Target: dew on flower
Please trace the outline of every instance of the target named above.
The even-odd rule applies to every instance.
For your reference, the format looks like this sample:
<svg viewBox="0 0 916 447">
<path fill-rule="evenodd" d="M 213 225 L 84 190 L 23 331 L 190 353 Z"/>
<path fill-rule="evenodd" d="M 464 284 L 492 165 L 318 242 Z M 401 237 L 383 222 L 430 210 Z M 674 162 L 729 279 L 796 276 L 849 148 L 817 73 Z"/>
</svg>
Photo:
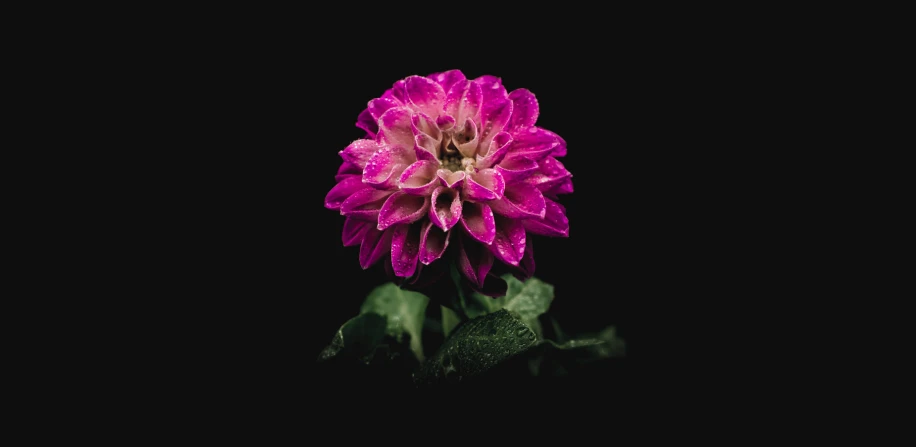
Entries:
<svg viewBox="0 0 916 447">
<path fill-rule="evenodd" d="M 490 284 L 504 280 L 488 274 L 496 260 L 524 278 L 534 274 L 533 247 L 525 241 L 531 234 L 567 238 L 570 226 L 563 207 L 557 203 L 559 196 L 572 192 L 571 175 L 556 159 L 566 154 L 565 142 L 553 133 L 535 126 L 539 109 L 533 94 L 524 88 L 507 92 L 501 81 L 488 75 L 469 80 L 460 71 L 454 70 L 427 77 L 406 77 L 371 103 L 363 113 L 371 116 L 371 122 L 357 124 L 367 135 L 339 151 L 345 161 L 338 174 L 338 184 L 328 194 L 325 206 L 337 210 L 349 220 L 376 222 L 345 239 L 361 245 L 370 244 L 360 255 L 360 262 L 369 265 L 382 261 L 392 264 L 395 276 L 412 276 L 419 257 L 428 265 L 442 262 L 442 258 L 456 259 L 458 271 L 474 290 L 492 295 L 506 287 Z M 439 237 L 418 239 L 417 235 L 394 237 L 397 226 L 406 224 L 429 227 L 430 221 L 451 240 Z M 499 244 L 494 244 L 497 228 L 505 234 Z M 400 253 L 396 256 L 385 256 L 394 250 Z M 471 213 L 460 210 L 480 207 Z M 499 171 L 513 173 L 499 177 Z"/>
</svg>

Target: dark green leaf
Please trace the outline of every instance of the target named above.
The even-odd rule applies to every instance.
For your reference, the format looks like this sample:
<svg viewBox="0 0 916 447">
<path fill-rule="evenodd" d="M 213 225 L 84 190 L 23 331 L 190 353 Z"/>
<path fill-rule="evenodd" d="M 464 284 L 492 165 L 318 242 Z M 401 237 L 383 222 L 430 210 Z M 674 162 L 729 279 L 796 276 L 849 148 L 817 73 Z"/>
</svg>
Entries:
<svg viewBox="0 0 916 447">
<path fill-rule="evenodd" d="M 410 336 L 410 348 L 421 362 L 424 358 L 422 347 L 421 334 L 424 322 L 426 308 L 430 300 L 423 294 L 402 289 L 391 282 L 374 289 L 366 299 L 361 308 L 361 314 L 375 313 L 386 318 L 387 322 L 386 333 L 401 342 L 405 333 Z"/>
<path fill-rule="evenodd" d="M 537 336 L 518 316 L 503 309 L 465 322 L 458 327 L 444 343 L 436 354 L 426 362 L 417 377 L 418 382 L 423 383 L 449 382 L 460 381 L 477 376 L 513 356 L 529 349 L 537 343 Z"/>
<path fill-rule="evenodd" d="M 318 361 L 324 361 L 335 357 L 348 356 L 368 361 L 373 357 L 375 349 L 385 336 L 386 326 L 386 319 L 377 314 L 367 313 L 353 318 L 344 323 L 335 335 L 330 344 L 320 353 Z"/>
<path fill-rule="evenodd" d="M 494 312 L 500 309 L 505 309 L 517 313 L 522 321 L 536 333 L 540 340 L 542 336 L 541 326 L 537 318 L 548 310 L 554 297 L 554 287 L 536 278 L 531 278 L 523 283 L 510 274 L 506 274 L 502 278 L 508 283 L 508 290 L 504 297 L 493 298 L 474 292 L 466 304 L 466 311 L 469 317 L 474 318 Z"/>
<path fill-rule="evenodd" d="M 569 340 L 563 343 L 557 343 L 551 340 L 546 340 L 539 343 L 536 349 L 531 351 L 529 367 L 533 375 L 564 375 L 571 368 L 600 360 L 625 356 L 625 344 L 623 340 L 616 336 L 616 329 L 611 325 L 597 334 L 586 335 Z"/>
</svg>

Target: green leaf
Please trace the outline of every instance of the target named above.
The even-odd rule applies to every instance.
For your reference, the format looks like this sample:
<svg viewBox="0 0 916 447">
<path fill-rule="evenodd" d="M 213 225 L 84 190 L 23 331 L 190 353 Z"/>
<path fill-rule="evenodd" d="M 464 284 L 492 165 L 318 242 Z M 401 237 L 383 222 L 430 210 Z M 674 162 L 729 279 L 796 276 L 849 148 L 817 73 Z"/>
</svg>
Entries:
<svg viewBox="0 0 916 447">
<path fill-rule="evenodd" d="M 461 321 L 455 312 L 447 307 L 443 306 L 440 306 L 441 309 L 442 321 L 441 325 L 444 336 L 448 336 L 452 331 Z"/>
<path fill-rule="evenodd" d="M 545 340 L 538 343 L 537 349 L 531 351 L 533 355 L 529 364 L 532 375 L 563 375 L 577 365 L 583 365 L 600 360 L 625 356 L 625 342 L 616 335 L 616 330 L 613 326 L 609 326 L 597 334 L 583 335 L 582 337 L 569 340 L 563 343 L 558 343 L 551 340 Z"/>
<path fill-rule="evenodd" d="M 429 298 L 422 294 L 402 289 L 391 282 L 374 289 L 367 297 L 361 308 L 360 314 L 374 313 L 386 317 L 387 323 L 386 333 L 401 342 L 405 333 L 410 336 L 410 346 L 419 361 L 423 361 L 424 357 L 422 347 L 421 337 L 425 316 L 426 308 L 429 302 Z"/>
<path fill-rule="evenodd" d="M 375 349 L 385 336 L 386 326 L 386 319 L 377 314 L 369 313 L 360 315 L 349 320 L 341 326 L 330 343 L 319 355 L 318 361 L 321 362 L 336 357 L 351 356 L 368 362 L 373 357 Z"/>
<path fill-rule="evenodd" d="M 503 309 L 465 322 L 459 326 L 443 344 L 437 353 L 424 364 L 417 377 L 419 383 L 455 382 L 475 377 L 502 362 L 529 349 L 537 343 L 537 336 L 518 316 Z"/>
<path fill-rule="evenodd" d="M 466 312 L 470 318 L 475 318 L 492 313 L 502 308 L 516 313 L 521 319 L 526 324 L 537 334 L 538 338 L 542 339 L 542 332 L 538 317 L 547 312 L 554 297 L 554 287 L 536 278 L 531 278 L 523 283 L 510 274 L 505 274 L 502 278 L 509 284 L 505 297 L 493 298 L 474 292 L 466 306 Z"/>
</svg>

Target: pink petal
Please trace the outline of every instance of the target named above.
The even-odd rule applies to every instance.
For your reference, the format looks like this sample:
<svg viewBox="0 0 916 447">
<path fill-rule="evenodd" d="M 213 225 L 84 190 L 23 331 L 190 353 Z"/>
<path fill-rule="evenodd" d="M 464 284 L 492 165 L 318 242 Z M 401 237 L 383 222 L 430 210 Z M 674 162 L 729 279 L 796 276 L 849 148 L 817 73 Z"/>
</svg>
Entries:
<svg viewBox="0 0 916 447">
<path fill-rule="evenodd" d="M 391 249 L 391 242 L 393 231 L 389 229 L 385 231 L 380 231 L 371 227 L 366 233 L 360 247 L 359 261 L 362 268 L 367 269 L 374 264 L 385 255 L 389 253 Z"/>
<path fill-rule="evenodd" d="M 406 90 L 410 104 L 412 104 L 415 110 L 422 112 L 431 117 L 436 118 L 443 113 L 443 108 L 446 97 L 446 93 L 440 85 L 434 81 L 424 77 L 418 76 L 411 76 L 406 79 Z"/>
<path fill-rule="evenodd" d="M 456 189 L 461 187 L 466 176 L 466 171 L 461 171 L 453 172 L 446 169 L 440 169 L 437 171 L 437 175 L 440 179 L 440 183 L 444 186 Z"/>
<path fill-rule="evenodd" d="M 369 113 L 368 109 L 360 113 L 356 123 L 356 127 L 360 128 L 366 131 L 368 136 L 373 139 L 376 137 L 378 130 L 377 120 L 371 116 L 370 111 Z"/>
<path fill-rule="evenodd" d="M 497 77 L 489 75 L 483 75 L 472 81 L 476 84 L 479 85 L 482 93 L 483 104 L 495 101 L 508 99 L 505 87 L 501 84 L 501 79 Z"/>
<path fill-rule="evenodd" d="M 535 127 L 531 127 L 526 131 L 519 132 L 514 135 L 515 140 L 506 156 L 506 159 L 518 158 L 522 157 L 538 161 L 551 154 L 560 145 L 560 141 L 554 133 Z"/>
<path fill-rule="evenodd" d="M 342 203 L 359 190 L 366 188 L 360 177 L 353 175 L 341 181 L 330 190 L 325 199 L 325 207 L 329 209 L 340 209 Z"/>
<path fill-rule="evenodd" d="M 444 231 L 436 227 L 431 221 L 425 223 L 421 231 L 420 249 L 419 258 L 421 264 L 428 265 L 442 256 L 448 246 L 451 232 Z"/>
<path fill-rule="evenodd" d="M 459 237 L 458 266 L 459 272 L 475 286 L 481 289 L 493 264 L 493 255 L 481 245 L 472 239 L 464 237 Z"/>
<path fill-rule="evenodd" d="M 340 214 L 356 219 L 377 222 L 380 210 L 388 198 L 394 192 L 390 191 L 381 191 L 370 187 L 367 187 L 354 193 L 340 205 Z"/>
<path fill-rule="evenodd" d="M 397 107 L 400 105 L 392 98 L 377 98 L 370 101 L 367 106 L 367 110 L 376 122 L 388 109 Z"/>
<path fill-rule="evenodd" d="M 533 240 L 529 237 L 526 243 L 525 252 L 521 261 L 518 266 L 510 267 L 510 270 L 515 277 L 521 281 L 525 281 L 533 276 L 535 271 L 535 265 L 533 247 Z"/>
<path fill-rule="evenodd" d="M 505 190 L 505 182 L 500 173 L 494 169 L 490 168 L 481 170 L 478 172 L 468 175 L 464 187 L 465 197 L 470 200 L 479 201 L 489 201 L 501 198 Z"/>
<path fill-rule="evenodd" d="M 406 85 L 406 80 L 402 79 L 393 84 L 392 88 L 388 90 L 383 94 L 382 98 L 394 100 L 399 106 L 407 105 L 408 101 L 405 85 Z"/>
<path fill-rule="evenodd" d="M 560 183 L 553 186 L 548 189 L 543 191 L 544 195 L 555 196 L 561 194 L 569 194 L 573 192 L 573 184 L 571 178 L 567 177 Z"/>
<path fill-rule="evenodd" d="M 451 129 L 455 125 L 456 121 L 452 116 L 446 115 L 440 115 L 436 120 L 437 125 L 441 131 L 446 131 Z"/>
<path fill-rule="evenodd" d="M 527 218 L 534 217 L 543 218 L 546 212 L 546 208 L 545 199 L 542 193 L 535 187 L 523 182 L 510 185 L 506 188 L 503 198 L 489 202 L 488 203 L 494 212 L 501 215 L 512 218 Z"/>
<path fill-rule="evenodd" d="M 377 151 L 367 162 L 363 172 L 363 182 L 377 189 L 393 189 L 397 187 L 397 182 L 400 176 L 407 166 L 411 164 L 415 161 L 415 156 L 412 146 L 409 151 L 399 146 L 385 146 Z"/>
<path fill-rule="evenodd" d="M 496 216 L 496 230 L 495 237 L 492 244 L 488 248 L 498 259 L 505 263 L 516 267 L 524 256 L 526 241 L 525 229 L 522 225 L 522 221 L 514 219 Z"/>
<path fill-rule="evenodd" d="M 420 134 L 415 136 L 415 142 L 414 151 L 417 160 L 438 161 L 439 149 L 439 141 L 433 139 L 429 136 L 425 134 Z"/>
<path fill-rule="evenodd" d="M 444 72 L 431 74 L 427 77 L 436 81 L 442 88 L 446 92 L 456 83 L 467 80 L 465 76 L 460 70 L 455 69 Z"/>
<path fill-rule="evenodd" d="M 548 191 L 559 185 L 564 183 L 572 176 L 570 172 L 566 170 L 563 164 L 551 156 L 547 156 L 538 163 L 539 167 L 535 173 L 525 180 L 525 183 L 536 186 L 540 191 Z"/>
<path fill-rule="evenodd" d="M 380 211 L 378 221 L 378 229 L 383 230 L 395 224 L 408 223 L 414 222 L 422 218 L 428 210 L 430 205 L 430 197 L 426 196 L 422 197 L 407 194 L 404 192 L 400 191 L 391 195 L 385 202 Z"/>
<path fill-rule="evenodd" d="M 375 226 L 371 222 L 350 218 L 346 218 L 343 228 L 342 237 L 343 245 L 346 247 L 357 245 L 361 243 L 366 233 Z"/>
<path fill-rule="evenodd" d="M 391 145 L 403 148 L 413 148 L 415 142 L 414 135 L 411 128 L 411 117 L 413 113 L 411 110 L 405 107 L 397 107 L 386 110 L 379 119 L 379 133 L 380 141 Z"/>
<path fill-rule="evenodd" d="M 478 169 L 489 168 L 501 162 L 504 158 L 512 144 L 513 140 L 512 136 L 507 132 L 501 132 L 496 135 L 490 145 L 488 152 L 485 156 L 477 155 L 477 161 L 476 166 Z"/>
<path fill-rule="evenodd" d="M 411 129 L 415 136 L 415 143 L 417 159 L 435 160 L 439 158 L 439 148 L 442 138 L 440 130 L 437 124 L 431 120 L 425 114 L 417 113 L 412 116 L 411 121 Z"/>
<path fill-rule="evenodd" d="M 414 163 L 406 168 L 400 177 L 398 186 L 403 191 L 411 195 L 426 196 L 433 192 L 439 185 L 439 181 L 437 174 L 439 164 L 438 160 L 434 161 L 423 160 Z"/>
<path fill-rule="evenodd" d="M 413 224 L 402 224 L 392 227 L 393 232 L 391 246 L 391 262 L 395 276 L 402 277 L 410 277 L 415 273 L 417 265 L 420 245 L 420 236 L 421 224 L 417 223 Z"/>
<path fill-rule="evenodd" d="M 411 129 L 415 135 L 421 134 L 425 134 L 431 137 L 435 140 L 441 140 L 441 134 L 437 123 L 424 113 L 416 113 L 411 118 Z"/>
<path fill-rule="evenodd" d="M 363 168 L 350 162 L 344 161 L 339 168 L 337 173 L 335 177 L 335 181 L 339 182 L 348 177 L 355 175 L 362 176 Z"/>
<path fill-rule="evenodd" d="M 565 214 L 565 208 L 561 205 L 549 199 L 545 198 L 546 208 L 545 216 L 542 218 L 536 218 L 526 219 L 521 221 L 525 229 L 532 233 L 540 235 L 556 237 L 569 237 L 569 221 Z"/>
<path fill-rule="evenodd" d="M 513 113 L 509 123 L 508 128 L 512 130 L 523 129 L 534 125 L 538 117 L 539 111 L 538 103 L 534 95 L 526 89 L 516 89 L 507 96 L 513 103 Z"/>
<path fill-rule="evenodd" d="M 519 182 L 525 179 L 535 173 L 539 167 L 538 163 L 526 158 L 518 158 L 504 161 L 494 168 L 501 173 L 507 185 Z"/>
<path fill-rule="evenodd" d="M 488 154 L 490 143 L 497 134 L 502 131 L 508 122 L 513 110 L 512 102 L 507 99 L 502 99 L 494 102 L 485 103 L 481 111 L 481 124 L 482 128 L 477 130 L 480 134 L 480 141 L 478 149 L 478 153 L 485 156 Z"/>
<path fill-rule="evenodd" d="M 474 121 L 468 118 L 460 131 L 455 133 L 452 139 L 453 143 L 457 146 L 460 153 L 465 157 L 473 158 L 476 154 L 479 141 L 476 124 Z"/>
<path fill-rule="evenodd" d="M 373 155 L 380 149 L 384 147 L 373 140 L 367 139 L 360 139 L 353 142 L 343 150 L 338 153 L 344 160 L 356 165 L 360 168 L 365 168 L 366 164 Z"/>
<path fill-rule="evenodd" d="M 454 118 L 457 123 L 463 123 L 468 119 L 477 120 L 479 116 L 479 112 L 482 101 L 482 95 L 480 85 L 467 81 L 462 82 L 458 82 L 452 86 L 448 92 L 446 100 L 445 109 L 446 113 Z"/>
<path fill-rule="evenodd" d="M 494 240 L 496 231 L 494 215 L 493 212 L 487 204 L 471 202 L 465 202 L 463 205 L 461 221 L 464 228 L 470 236 L 484 244 L 491 244 Z"/>
<path fill-rule="evenodd" d="M 439 186 L 432 192 L 431 199 L 431 206 L 429 212 L 429 220 L 444 231 L 447 231 L 455 225 L 461 217 L 462 213 L 462 202 L 459 193 L 455 190 L 443 186 Z"/>
</svg>

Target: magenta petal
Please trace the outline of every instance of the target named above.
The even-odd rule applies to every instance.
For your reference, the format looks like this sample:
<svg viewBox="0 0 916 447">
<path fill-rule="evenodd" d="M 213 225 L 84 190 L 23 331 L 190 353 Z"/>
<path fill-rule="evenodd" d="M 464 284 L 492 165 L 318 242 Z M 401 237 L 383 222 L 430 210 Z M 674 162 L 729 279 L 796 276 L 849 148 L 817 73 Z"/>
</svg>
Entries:
<svg viewBox="0 0 916 447">
<path fill-rule="evenodd" d="M 481 128 L 477 130 L 480 134 L 478 152 L 480 154 L 487 155 L 489 151 L 489 146 L 494 137 L 504 129 L 512 113 L 513 107 L 512 102 L 506 99 L 497 102 L 485 103 L 481 111 Z"/>
<path fill-rule="evenodd" d="M 569 194 L 573 192 L 573 185 L 572 181 L 570 177 L 567 177 L 560 182 L 560 183 L 553 186 L 548 189 L 542 192 L 546 195 L 555 196 L 561 194 Z"/>
<path fill-rule="evenodd" d="M 421 223 L 413 224 L 402 224 L 392 227 L 393 232 L 391 246 L 391 262 L 395 276 L 402 277 L 410 277 L 415 273 L 417 265 L 420 245 L 420 237 Z"/>
<path fill-rule="evenodd" d="M 455 83 L 448 92 L 446 100 L 445 109 L 446 113 L 454 118 L 457 123 L 463 123 L 468 119 L 474 120 L 478 119 L 480 107 L 482 102 L 482 93 L 479 85 L 468 81 Z"/>
<path fill-rule="evenodd" d="M 472 239 L 464 237 L 459 237 L 458 264 L 459 272 L 475 286 L 478 288 L 482 288 L 488 273 L 492 267 L 494 259 L 493 255 L 481 245 Z"/>
<path fill-rule="evenodd" d="M 545 198 L 546 206 L 546 210 L 544 218 L 537 219 L 535 218 L 522 220 L 522 223 L 525 229 L 532 233 L 540 235 L 555 237 L 569 237 L 569 221 L 565 214 L 565 208 L 561 205 L 549 199 Z"/>
<path fill-rule="evenodd" d="M 437 175 L 440 179 L 440 183 L 444 186 L 456 189 L 461 187 L 466 177 L 466 171 L 461 171 L 453 172 L 446 169 L 440 169 L 437 171 Z"/>
<path fill-rule="evenodd" d="M 512 136 L 507 132 L 499 132 L 494 138 L 490 145 L 486 154 L 481 155 L 477 155 L 477 161 L 476 166 L 478 169 L 489 168 L 501 162 L 505 157 L 512 144 L 513 140 Z"/>
<path fill-rule="evenodd" d="M 431 206 L 429 212 L 429 220 L 444 231 L 447 231 L 455 225 L 461 217 L 462 213 L 462 202 L 459 193 L 455 190 L 443 186 L 439 186 L 432 192 L 431 199 Z"/>
<path fill-rule="evenodd" d="M 464 126 L 453 136 L 452 140 L 457 146 L 458 150 L 464 157 L 473 158 L 477 152 L 478 145 L 479 141 L 476 123 L 472 119 L 468 118 L 465 122 Z"/>
<path fill-rule="evenodd" d="M 369 187 L 364 187 L 364 189 L 355 192 L 340 205 L 340 213 L 348 217 L 375 222 L 377 222 L 380 210 L 388 198 L 392 193 L 392 191 L 382 191 Z"/>
<path fill-rule="evenodd" d="M 522 157 L 531 159 L 535 161 L 539 161 L 554 152 L 560 144 L 560 140 L 551 132 L 531 126 L 528 130 L 519 132 L 514 135 L 515 140 L 508 153 L 506 159 L 518 158 Z"/>
<path fill-rule="evenodd" d="M 431 137 L 435 140 L 441 140 L 441 134 L 437 123 L 424 113 L 416 113 L 411 118 L 411 129 L 415 135 L 425 134 Z"/>
<path fill-rule="evenodd" d="M 382 146 L 373 140 L 367 139 L 360 139 L 353 142 L 343 150 L 338 153 L 344 160 L 354 164 L 361 168 L 365 168 L 366 164 L 369 160 Z"/>
<path fill-rule="evenodd" d="M 455 125 L 456 121 L 452 116 L 446 115 L 440 115 L 436 120 L 437 125 L 441 131 L 446 131 L 451 129 Z"/>
<path fill-rule="evenodd" d="M 415 155 L 412 146 L 409 151 L 397 146 L 385 146 L 377 151 L 368 161 L 363 172 L 363 182 L 377 189 L 392 189 L 397 187 L 397 183 L 400 176 L 406 167 L 415 161 Z"/>
<path fill-rule="evenodd" d="M 538 170 L 531 176 L 525 180 L 525 183 L 536 186 L 539 190 L 544 191 L 552 190 L 555 187 L 564 183 L 571 177 L 571 173 L 566 170 L 563 164 L 551 156 L 547 156 L 538 163 Z"/>
<path fill-rule="evenodd" d="M 504 161 L 494 168 L 501 173 L 506 184 L 509 185 L 522 181 L 536 172 L 539 167 L 538 163 L 526 158 L 518 158 Z"/>
<path fill-rule="evenodd" d="M 415 141 L 411 126 L 411 119 L 413 112 L 409 109 L 405 107 L 397 107 L 386 110 L 379 119 L 379 135 L 382 142 L 395 146 L 403 148 L 413 148 Z"/>
<path fill-rule="evenodd" d="M 330 190 L 325 199 L 325 207 L 329 209 L 340 209 L 342 203 L 359 190 L 366 188 L 359 176 L 350 176 L 341 181 Z"/>
<path fill-rule="evenodd" d="M 510 119 L 508 128 L 513 130 L 526 128 L 534 125 L 538 117 L 539 111 L 538 103 L 534 95 L 526 89 L 516 89 L 507 96 L 513 103 L 513 113 Z"/>
<path fill-rule="evenodd" d="M 484 75 L 473 80 L 474 83 L 479 85 L 482 93 L 482 99 L 484 104 L 496 101 L 509 99 L 505 88 L 501 83 L 501 79 L 497 77 L 489 75 Z"/>
<path fill-rule="evenodd" d="M 422 264 L 427 265 L 440 258 L 444 253 L 448 245 L 451 232 L 443 231 L 434 225 L 430 220 L 424 224 L 421 231 L 420 248 L 419 259 Z"/>
<path fill-rule="evenodd" d="M 509 269 L 512 274 L 519 280 L 524 282 L 533 276 L 535 271 L 535 267 L 533 247 L 533 240 L 529 237 L 526 242 L 525 252 L 520 263 L 516 266 L 510 266 Z"/>
<path fill-rule="evenodd" d="M 439 84 L 429 78 L 418 76 L 411 76 L 406 79 L 406 90 L 409 101 L 417 111 L 422 112 L 434 119 L 443 113 L 443 108 L 446 96 L 445 90 Z"/>
<path fill-rule="evenodd" d="M 392 98 L 378 98 L 371 100 L 368 104 L 367 109 L 370 114 L 376 122 L 387 110 L 396 107 L 398 107 L 398 103 Z"/>
<path fill-rule="evenodd" d="M 478 201 L 489 201 L 501 198 L 505 190 L 505 182 L 500 173 L 496 169 L 482 169 L 478 172 L 468 175 L 463 190 L 467 199 Z"/>
<path fill-rule="evenodd" d="M 470 236 L 484 244 L 490 245 L 494 240 L 496 231 L 494 213 L 487 204 L 470 202 L 465 202 L 462 207 L 462 214 L 461 221 L 464 228 Z"/>
<path fill-rule="evenodd" d="M 494 241 L 488 248 L 498 259 L 505 263 L 516 267 L 524 256 L 526 241 L 525 229 L 522 225 L 522 221 L 500 216 L 496 216 L 496 229 Z"/>
<path fill-rule="evenodd" d="M 439 149 L 439 141 L 433 139 L 429 136 L 425 134 L 420 134 L 415 137 L 414 153 L 415 151 L 416 160 L 438 161 Z"/>
<path fill-rule="evenodd" d="M 335 181 L 339 182 L 348 177 L 355 175 L 362 176 L 363 168 L 350 162 L 344 161 L 339 168 L 337 173 L 335 177 Z"/>
<path fill-rule="evenodd" d="M 455 84 L 466 80 L 465 75 L 459 70 L 455 69 L 440 73 L 435 73 L 431 74 L 427 77 L 436 81 L 441 86 L 444 91 L 448 92 L 451 87 Z"/>
<path fill-rule="evenodd" d="M 395 224 L 408 223 L 414 222 L 422 218 L 426 213 L 430 205 L 430 198 L 427 196 L 422 197 L 410 195 L 404 192 L 399 191 L 391 195 L 383 205 L 380 211 L 378 221 L 378 229 L 383 230 Z"/>
<path fill-rule="evenodd" d="M 439 180 L 437 174 L 439 164 L 438 160 L 434 161 L 423 160 L 414 163 L 406 168 L 400 177 L 398 186 L 403 191 L 411 195 L 426 196 L 433 192 L 439 185 Z"/>
<path fill-rule="evenodd" d="M 401 80 L 397 81 L 393 84 L 392 88 L 388 90 L 383 94 L 382 98 L 395 100 L 399 106 L 406 105 L 408 102 L 406 90 L 406 79 Z"/>
<path fill-rule="evenodd" d="M 346 218 L 343 228 L 342 237 L 343 245 L 347 247 L 357 245 L 361 243 L 366 233 L 375 226 L 371 222 L 350 218 Z"/>
<path fill-rule="evenodd" d="M 360 128 L 366 131 L 369 137 L 374 139 L 378 133 L 378 129 L 377 120 L 372 117 L 368 109 L 367 109 L 360 113 L 357 120 L 356 127 Z"/>
<path fill-rule="evenodd" d="M 389 253 L 391 249 L 391 242 L 393 231 L 389 229 L 385 231 L 381 231 L 371 227 L 366 233 L 360 247 L 359 260 L 362 268 L 367 269 L 374 264 L 385 255 Z"/>
<path fill-rule="evenodd" d="M 534 217 L 543 218 L 546 212 L 546 207 L 544 195 L 535 187 L 523 182 L 510 185 L 506 188 L 503 198 L 489 202 L 488 203 L 494 212 L 501 215 L 512 218 L 529 218 Z"/>
</svg>

